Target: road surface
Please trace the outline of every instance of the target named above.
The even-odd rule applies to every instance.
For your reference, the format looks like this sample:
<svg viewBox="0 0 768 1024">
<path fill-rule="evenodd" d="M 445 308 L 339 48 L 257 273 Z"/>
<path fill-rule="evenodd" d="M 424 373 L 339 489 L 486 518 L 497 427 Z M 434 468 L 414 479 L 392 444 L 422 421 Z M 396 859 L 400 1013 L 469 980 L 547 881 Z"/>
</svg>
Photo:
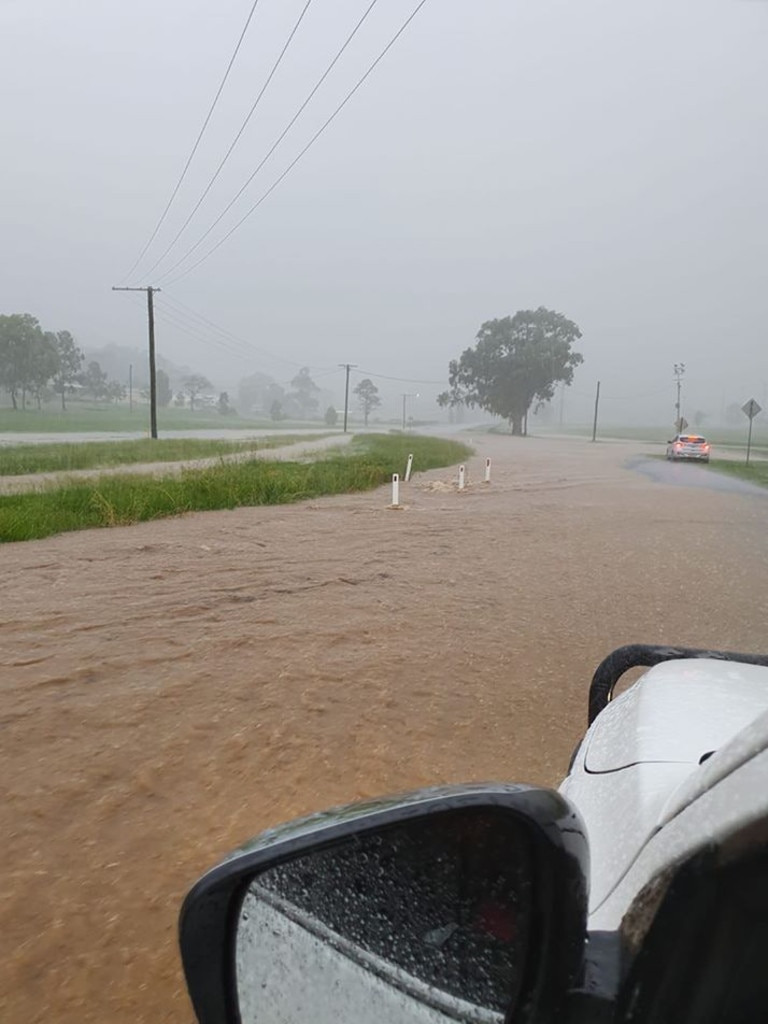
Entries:
<svg viewBox="0 0 768 1024">
<path fill-rule="evenodd" d="M 614 647 L 633 641 L 765 650 L 768 503 L 763 495 L 733 494 L 657 481 L 625 465 L 645 452 L 641 445 L 475 436 L 467 492 L 456 493 L 454 468 L 419 475 L 401 495 L 405 510 L 389 511 L 389 489 L 283 507 L 244 508 L 2 546 L 3 604 L 0 639 L 3 880 L 0 914 L 0 1020 L 30 1024 L 190 1024 L 192 1017 L 179 968 L 175 932 L 179 901 L 199 874 L 249 835 L 293 816 L 354 799 L 433 783 L 496 779 L 557 784 L 586 720 L 586 690 L 593 667 Z M 485 457 L 494 460 L 491 486 L 481 484 Z M 703 467 L 677 466 L 690 481 Z"/>
</svg>

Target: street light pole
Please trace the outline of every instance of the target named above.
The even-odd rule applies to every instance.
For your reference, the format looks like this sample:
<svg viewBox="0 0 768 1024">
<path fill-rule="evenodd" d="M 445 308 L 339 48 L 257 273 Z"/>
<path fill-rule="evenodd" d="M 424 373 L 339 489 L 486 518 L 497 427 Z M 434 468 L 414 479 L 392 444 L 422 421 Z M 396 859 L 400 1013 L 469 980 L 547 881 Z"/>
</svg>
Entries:
<svg viewBox="0 0 768 1024">
<path fill-rule="evenodd" d="M 402 416 L 402 429 L 404 433 L 406 430 L 406 425 L 407 421 L 406 414 L 406 405 L 408 397 L 419 397 L 419 393 L 403 393 L 402 396 L 403 401 Z"/>
<path fill-rule="evenodd" d="M 682 378 L 685 372 L 686 368 L 684 363 L 675 363 L 673 369 L 676 382 L 677 393 L 676 408 L 676 432 L 681 434 L 682 430 L 681 403 L 681 386 Z"/>
</svg>

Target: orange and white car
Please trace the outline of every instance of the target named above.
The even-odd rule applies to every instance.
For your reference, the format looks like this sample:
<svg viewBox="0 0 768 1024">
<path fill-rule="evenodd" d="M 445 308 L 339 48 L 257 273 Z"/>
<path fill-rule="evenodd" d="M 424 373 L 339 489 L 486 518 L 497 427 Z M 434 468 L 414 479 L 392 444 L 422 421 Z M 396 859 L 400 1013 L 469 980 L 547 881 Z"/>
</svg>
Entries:
<svg viewBox="0 0 768 1024">
<path fill-rule="evenodd" d="M 703 436 L 692 434 L 678 434 L 668 443 L 666 451 L 666 459 L 672 461 L 683 460 L 692 460 L 709 462 L 710 456 L 710 445 Z"/>
</svg>

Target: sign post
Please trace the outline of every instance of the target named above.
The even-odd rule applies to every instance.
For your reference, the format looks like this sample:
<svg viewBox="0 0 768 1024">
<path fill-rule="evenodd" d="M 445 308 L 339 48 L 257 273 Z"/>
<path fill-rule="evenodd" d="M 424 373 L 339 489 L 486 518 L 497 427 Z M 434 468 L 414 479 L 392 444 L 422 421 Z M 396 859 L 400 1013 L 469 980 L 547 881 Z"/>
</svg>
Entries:
<svg viewBox="0 0 768 1024">
<path fill-rule="evenodd" d="M 761 411 L 761 407 L 755 399 L 750 399 L 742 406 L 742 410 L 749 419 L 749 426 L 748 441 L 746 459 L 746 465 L 749 465 L 751 446 L 751 442 L 753 422 L 754 417 L 758 415 Z"/>
</svg>

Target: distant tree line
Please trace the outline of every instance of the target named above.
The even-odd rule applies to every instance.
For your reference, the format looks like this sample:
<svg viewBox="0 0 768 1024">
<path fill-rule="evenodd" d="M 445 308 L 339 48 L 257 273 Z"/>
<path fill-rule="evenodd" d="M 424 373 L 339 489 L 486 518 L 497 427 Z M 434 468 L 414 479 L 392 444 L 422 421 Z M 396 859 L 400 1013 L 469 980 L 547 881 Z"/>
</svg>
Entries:
<svg viewBox="0 0 768 1024">
<path fill-rule="evenodd" d="M 286 419 L 297 420 L 316 420 L 321 418 L 320 407 L 320 398 L 321 390 L 311 377 L 309 367 L 302 367 L 289 383 L 287 388 L 265 373 L 256 373 L 241 380 L 239 388 L 239 406 L 241 411 L 247 415 L 269 415 L 272 420 L 277 421 Z M 330 424 L 330 406 L 323 418 Z"/>
<path fill-rule="evenodd" d="M 119 381 L 110 380 L 97 361 L 86 363 L 84 354 L 69 331 L 44 331 L 35 316 L 24 314 L 0 315 L 0 387 L 9 394 L 14 410 L 26 408 L 28 399 L 33 399 L 39 409 L 52 394 L 60 396 L 61 406 L 65 411 L 67 397 L 77 391 L 100 401 L 116 401 L 125 397 L 126 389 Z"/>
</svg>

